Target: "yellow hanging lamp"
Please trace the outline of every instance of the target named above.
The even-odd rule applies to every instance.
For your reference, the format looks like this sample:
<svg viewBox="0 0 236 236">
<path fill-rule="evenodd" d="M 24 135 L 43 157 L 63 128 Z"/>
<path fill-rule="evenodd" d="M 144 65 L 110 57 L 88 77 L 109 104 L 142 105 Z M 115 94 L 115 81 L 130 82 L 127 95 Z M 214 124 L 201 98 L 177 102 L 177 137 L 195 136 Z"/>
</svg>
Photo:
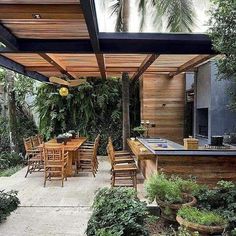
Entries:
<svg viewBox="0 0 236 236">
<path fill-rule="evenodd" d="M 59 94 L 63 97 L 64 97 L 68 96 L 69 92 L 68 88 L 66 87 L 61 87 L 59 90 Z"/>
</svg>

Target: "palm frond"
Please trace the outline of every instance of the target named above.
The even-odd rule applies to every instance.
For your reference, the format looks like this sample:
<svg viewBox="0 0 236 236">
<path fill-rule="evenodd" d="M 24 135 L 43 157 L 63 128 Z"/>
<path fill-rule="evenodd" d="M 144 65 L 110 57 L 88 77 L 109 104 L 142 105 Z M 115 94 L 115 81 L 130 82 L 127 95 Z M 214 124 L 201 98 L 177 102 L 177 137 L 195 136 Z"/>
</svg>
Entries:
<svg viewBox="0 0 236 236">
<path fill-rule="evenodd" d="M 122 11 L 122 0 L 112 0 L 112 5 L 110 6 L 111 16 L 114 15 L 116 15 L 117 19 L 116 18 L 115 31 L 117 32 L 121 32 L 123 27 L 121 26 L 123 26 Z"/>
<path fill-rule="evenodd" d="M 165 18 L 167 22 L 167 29 L 168 29 L 172 32 L 191 32 L 194 25 L 195 17 L 194 11 L 193 4 L 192 0 L 155 0 L 155 4 L 158 9 L 158 10 Z"/>
<path fill-rule="evenodd" d="M 146 20 L 146 1 L 144 0 L 137 0 L 139 1 L 138 6 L 140 15 L 141 14 L 140 29 L 141 33 L 144 29 L 144 28 Z"/>
</svg>

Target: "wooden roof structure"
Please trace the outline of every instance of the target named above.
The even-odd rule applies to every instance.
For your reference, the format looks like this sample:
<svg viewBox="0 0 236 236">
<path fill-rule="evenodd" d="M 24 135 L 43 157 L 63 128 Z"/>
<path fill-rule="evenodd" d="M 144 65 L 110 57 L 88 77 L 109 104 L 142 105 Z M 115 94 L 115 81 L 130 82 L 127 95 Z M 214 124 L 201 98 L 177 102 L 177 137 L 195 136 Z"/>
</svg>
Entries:
<svg viewBox="0 0 236 236">
<path fill-rule="evenodd" d="M 0 66 L 2 66 L 41 81 L 47 82 L 50 76 L 61 76 L 66 75 L 74 79 L 87 76 L 100 76 L 104 78 L 108 76 L 120 76 L 122 72 L 128 72 L 133 80 L 138 79 L 144 72 L 153 73 L 166 73 L 171 78 L 178 74 L 191 69 L 197 66 L 212 57 L 215 53 L 212 49 L 211 41 L 207 35 L 203 34 L 182 34 L 160 33 L 111 33 L 99 32 L 97 20 L 94 0 L 45 0 L 41 1 L 37 0 L 0 0 L 0 40 L 4 45 L 0 45 Z"/>
</svg>

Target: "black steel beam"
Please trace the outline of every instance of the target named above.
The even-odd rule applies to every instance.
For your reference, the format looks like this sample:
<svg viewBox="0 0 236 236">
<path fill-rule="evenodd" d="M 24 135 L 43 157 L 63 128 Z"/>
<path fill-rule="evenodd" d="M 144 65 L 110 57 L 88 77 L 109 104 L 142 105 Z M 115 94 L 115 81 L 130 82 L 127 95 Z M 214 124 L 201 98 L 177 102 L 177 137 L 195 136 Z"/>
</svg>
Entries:
<svg viewBox="0 0 236 236">
<path fill-rule="evenodd" d="M 0 25 L 0 42 L 1 42 L 7 47 L 3 49 L 5 50 L 10 49 L 14 50 L 18 50 L 18 46 L 19 47 L 17 38 L 6 28 L 1 24 Z"/>
<path fill-rule="evenodd" d="M 91 43 L 89 39 L 72 40 L 59 40 L 61 39 L 56 40 L 34 39 L 19 39 L 18 41 L 19 45 L 19 49 L 21 52 L 46 53 L 93 53 L 93 49 L 91 45 Z"/>
<path fill-rule="evenodd" d="M 49 82 L 49 78 L 37 72 L 31 71 L 27 71 L 24 66 L 12 60 L 1 55 L 0 56 L 0 66 L 1 66 L 10 70 L 12 70 L 16 72 L 25 76 L 31 77 L 32 78 L 41 82 Z"/>
<path fill-rule="evenodd" d="M 99 35 L 100 53 L 127 53 L 158 54 L 218 54 L 212 48 L 212 43 L 209 37 L 204 34 L 188 34 L 142 33 L 100 33 Z M 48 53 L 94 53 L 94 51 L 90 39 L 66 40 L 62 40 L 24 39 L 18 39 L 19 52 Z M 4 47 L 3 52 L 16 52 L 16 50 L 8 50 Z"/>
<path fill-rule="evenodd" d="M 204 34 L 198 34 L 164 33 L 99 33 L 100 45 L 100 50 L 104 53 L 136 53 L 153 54 L 151 53 L 160 54 L 217 54 L 212 48 L 212 44 L 211 40 L 208 35 Z"/>
</svg>

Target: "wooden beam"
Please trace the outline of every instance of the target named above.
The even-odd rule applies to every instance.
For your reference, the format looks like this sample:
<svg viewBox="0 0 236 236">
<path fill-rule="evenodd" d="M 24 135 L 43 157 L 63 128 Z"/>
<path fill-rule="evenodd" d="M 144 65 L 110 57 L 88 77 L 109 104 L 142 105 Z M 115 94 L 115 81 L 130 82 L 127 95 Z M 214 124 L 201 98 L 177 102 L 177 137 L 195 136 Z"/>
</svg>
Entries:
<svg viewBox="0 0 236 236">
<path fill-rule="evenodd" d="M 19 47 L 17 38 L 6 28 L 1 24 L 0 25 L 0 42 L 2 42 L 5 46 L 11 50 L 13 50 L 18 51 L 18 47 Z M 7 50 L 5 47 L 4 50 Z"/>
<path fill-rule="evenodd" d="M 43 19 L 83 19 L 83 13 L 79 4 L 0 4 L 0 12 L 1 20 L 10 19 L 10 20 L 17 19 L 17 20 L 22 19 L 26 20 L 26 19 L 30 20 L 34 19 L 32 14 L 39 14 L 42 20 Z"/>
<path fill-rule="evenodd" d="M 87 26 L 90 37 L 91 42 L 93 50 L 95 53 L 98 65 L 101 75 L 102 78 L 106 79 L 106 69 L 104 56 L 100 49 L 99 36 L 98 38 L 99 32 L 98 24 L 97 20 L 96 11 L 94 0 L 80 0 L 80 4 L 82 8 Z"/>
<path fill-rule="evenodd" d="M 59 61 L 56 57 L 45 53 L 39 53 L 40 56 L 56 68 L 61 73 L 67 76 L 71 79 L 76 79 L 76 76 L 72 74 L 74 73 L 68 73 L 70 72 L 66 71 L 65 66 L 60 62 Z"/>
<path fill-rule="evenodd" d="M 154 54 L 150 55 L 148 55 L 142 63 L 140 67 L 138 69 L 134 74 L 131 79 L 134 82 L 140 78 L 140 77 L 149 67 L 160 55 Z"/>
<path fill-rule="evenodd" d="M 29 71 L 22 65 L 8 58 L 1 55 L 0 56 L 0 66 L 1 66 L 8 69 L 16 72 L 25 76 L 31 77 L 32 78 L 41 82 L 49 82 L 49 78 L 37 72 L 33 71 Z"/>
<path fill-rule="evenodd" d="M 187 71 L 200 64 L 214 56 L 216 55 L 199 55 L 195 57 L 182 65 L 178 68 L 176 72 L 173 72 L 169 73 L 169 77 L 170 79 L 179 74 Z"/>
</svg>

